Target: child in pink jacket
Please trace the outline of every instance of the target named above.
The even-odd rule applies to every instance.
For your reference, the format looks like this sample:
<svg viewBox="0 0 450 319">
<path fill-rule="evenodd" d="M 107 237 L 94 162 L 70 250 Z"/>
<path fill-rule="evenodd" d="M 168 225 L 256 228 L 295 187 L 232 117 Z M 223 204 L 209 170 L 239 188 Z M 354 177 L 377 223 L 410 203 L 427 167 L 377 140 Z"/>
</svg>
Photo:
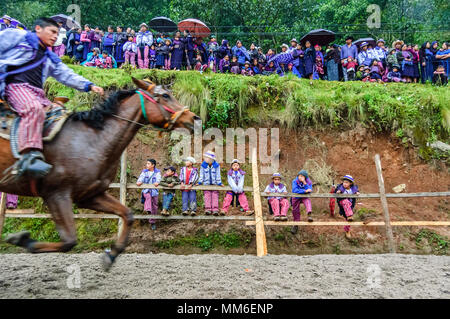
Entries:
<svg viewBox="0 0 450 319">
<path fill-rule="evenodd" d="M 287 198 L 280 196 L 275 197 L 268 197 L 269 203 L 272 209 L 274 216 L 274 220 L 277 221 L 281 220 L 282 221 L 288 221 L 287 214 L 290 206 L 289 202 Z M 274 193 L 287 194 L 287 189 L 285 185 L 281 183 L 282 176 L 278 173 L 274 173 L 272 176 L 272 183 L 267 186 L 265 190 L 266 193 Z"/>
<path fill-rule="evenodd" d="M 245 215 L 249 216 L 253 214 L 253 211 L 249 209 L 248 201 L 245 194 L 243 190 L 244 184 L 245 172 L 240 167 L 240 162 L 235 158 L 232 162 L 231 168 L 227 174 L 228 183 L 232 190 L 227 192 L 223 202 L 223 206 L 220 214 L 225 215 L 228 211 L 231 204 L 234 196 L 237 196 L 241 207 L 244 209 Z"/>
</svg>

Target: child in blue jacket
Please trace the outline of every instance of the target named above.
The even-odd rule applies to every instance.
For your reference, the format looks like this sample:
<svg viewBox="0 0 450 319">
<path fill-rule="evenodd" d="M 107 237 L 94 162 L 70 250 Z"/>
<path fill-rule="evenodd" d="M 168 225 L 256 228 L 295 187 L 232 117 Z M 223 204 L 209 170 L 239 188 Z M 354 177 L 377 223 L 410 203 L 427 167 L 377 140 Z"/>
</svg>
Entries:
<svg viewBox="0 0 450 319">
<path fill-rule="evenodd" d="M 306 170 L 301 170 L 298 174 L 296 178 L 292 182 L 292 192 L 299 194 L 306 194 L 312 192 L 312 183 L 310 179 Z M 300 221 L 300 204 L 304 203 L 308 217 L 308 221 L 311 222 L 313 221 L 312 216 L 311 218 L 312 207 L 310 198 L 293 197 L 292 200 L 293 211 L 292 212 L 294 221 Z"/>
<path fill-rule="evenodd" d="M 201 165 L 200 170 L 200 174 L 198 184 L 201 185 L 214 185 L 223 186 L 221 179 L 220 165 L 216 161 L 216 157 L 213 151 L 209 151 L 204 154 L 204 160 Z M 219 191 L 204 191 L 204 198 L 205 214 L 208 215 L 212 214 L 218 217 L 219 213 Z"/>
</svg>

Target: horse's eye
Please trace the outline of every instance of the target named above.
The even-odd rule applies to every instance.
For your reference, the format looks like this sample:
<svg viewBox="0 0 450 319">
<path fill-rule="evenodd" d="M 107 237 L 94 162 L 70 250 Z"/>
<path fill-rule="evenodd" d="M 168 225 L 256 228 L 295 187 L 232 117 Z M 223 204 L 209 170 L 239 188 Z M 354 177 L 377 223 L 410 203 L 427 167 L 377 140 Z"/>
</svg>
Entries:
<svg viewBox="0 0 450 319">
<path fill-rule="evenodd" d="M 164 97 L 162 98 L 169 99 L 170 99 L 170 96 L 168 94 L 164 93 L 162 96 Z"/>
</svg>

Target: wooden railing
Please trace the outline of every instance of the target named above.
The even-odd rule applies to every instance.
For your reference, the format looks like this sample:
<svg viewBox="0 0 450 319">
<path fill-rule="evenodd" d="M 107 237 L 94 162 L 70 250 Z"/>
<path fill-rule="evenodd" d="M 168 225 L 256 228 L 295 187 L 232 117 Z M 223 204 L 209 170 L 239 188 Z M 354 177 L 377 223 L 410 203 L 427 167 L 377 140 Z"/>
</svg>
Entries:
<svg viewBox="0 0 450 319">
<path fill-rule="evenodd" d="M 311 222 L 289 221 L 280 222 L 263 219 L 261 197 L 280 196 L 280 194 L 271 194 L 260 191 L 256 149 L 252 149 L 252 167 L 253 187 L 244 187 L 244 192 L 252 192 L 253 196 L 255 212 L 255 216 L 216 216 L 212 215 L 198 216 L 189 216 L 173 215 L 169 216 L 136 214 L 135 219 L 191 220 L 204 220 L 243 221 L 247 225 L 256 227 L 256 238 L 257 256 L 263 256 L 267 254 L 267 246 L 264 226 L 284 226 L 288 225 L 309 226 L 343 226 L 347 225 L 368 227 L 373 226 L 385 226 L 389 250 L 392 254 L 396 252 L 392 231 L 392 226 L 450 226 L 450 221 L 391 221 L 387 202 L 387 198 L 411 198 L 434 197 L 450 197 L 450 192 L 393 193 L 385 193 L 384 182 L 382 174 L 380 157 L 377 153 L 375 159 L 380 193 L 375 193 L 355 195 L 322 193 L 302 194 L 288 193 L 281 196 L 286 197 L 315 198 L 380 198 L 383 209 L 384 221 L 358 222 L 336 221 L 317 221 Z M 121 158 L 120 183 L 114 183 L 110 185 L 109 189 L 119 189 L 121 203 L 126 205 L 126 194 L 128 189 L 169 189 L 165 187 L 145 184 L 138 186 L 134 184 L 127 183 L 126 169 L 127 165 L 127 155 L 125 150 Z M 5 218 L 51 218 L 51 214 L 34 214 L 34 210 L 18 210 L 14 211 L 6 210 L 6 194 L 2 193 L 0 204 L 0 237 L 2 232 Z M 118 216 L 110 214 L 74 214 L 74 218 L 103 219 L 119 219 L 119 234 L 121 231 L 121 221 Z M 192 190 L 206 190 L 231 191 L 231 187 L 223 186 L 203 186 L 192 186 Z M 176 186 L 170 189 L 180 190 L 182 186 Z"/>
</svg>

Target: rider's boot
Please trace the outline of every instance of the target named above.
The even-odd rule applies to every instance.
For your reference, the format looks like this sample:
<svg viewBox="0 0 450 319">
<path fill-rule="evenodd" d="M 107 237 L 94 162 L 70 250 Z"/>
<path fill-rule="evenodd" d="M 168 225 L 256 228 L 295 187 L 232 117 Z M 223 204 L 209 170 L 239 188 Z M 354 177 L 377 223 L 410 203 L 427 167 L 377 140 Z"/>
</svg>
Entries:
<svg viewBox="0 0 450 319">
<path fill-rule="evenodd" d="M 22 157 L 19 161 L 18 166 L 18 176 L 25 176 L 29 178 L 35 179 L 39 179 L 45 177 L 50 171 L 53 166 L 45 162 L 45 159 L 43 154 L 40 150 L 36 149 L 30 149 L 32 150 L 27 150 L 23 153 Z"/>
</svg>

